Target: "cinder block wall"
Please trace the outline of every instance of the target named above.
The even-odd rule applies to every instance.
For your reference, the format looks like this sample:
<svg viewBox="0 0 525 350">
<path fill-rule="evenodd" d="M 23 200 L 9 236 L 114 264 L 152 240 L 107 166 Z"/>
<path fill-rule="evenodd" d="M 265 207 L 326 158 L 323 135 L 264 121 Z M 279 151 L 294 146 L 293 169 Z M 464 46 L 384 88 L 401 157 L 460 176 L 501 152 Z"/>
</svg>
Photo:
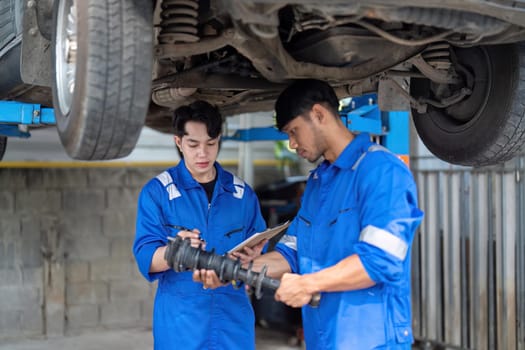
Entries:
<svg viewBox="0 0 525 350">
<path fill-rule="evenodd" d="M 137 273 L 131 251 L 134 234 L 136 202 L 140 189 L 147 180 L 158 173 L 161 169 L 98 168 L 80 169 L 0 169 L 0 337 L 7 338 L 38 335 L 60 335 L 88 329 L 146 325 L 150 323 L 154 286 L 146 283 Z"/>
<path fill-rule="evenodd" d="M 141 187 L 165 168 L 114 168 L 22 169 L 0 168 L 0 339 L 71 334 L 100 329 L 150 326 L 155 285 L 149 284 L 139 275 L 131 251 L 133 241 L 137 199 Z M 256 176 L 259 182 L 277 178 L 275 169 L 257 169 Z"/>
</svg>

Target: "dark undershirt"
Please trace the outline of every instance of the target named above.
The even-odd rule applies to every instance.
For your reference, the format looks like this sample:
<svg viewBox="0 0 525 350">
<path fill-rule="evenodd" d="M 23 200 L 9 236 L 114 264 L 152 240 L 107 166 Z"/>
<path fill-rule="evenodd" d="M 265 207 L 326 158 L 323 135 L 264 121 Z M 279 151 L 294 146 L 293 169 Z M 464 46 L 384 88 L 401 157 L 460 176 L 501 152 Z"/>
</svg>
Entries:
<svg viewBox="0 0 525 350">
<path fill-rule="evenodd" d="M 208 203 L 211 203 L 211 201 L 215 185 L 216 181 L 216 178 L 210 182 L 204 183 L 200 183 L 200 184 L 205 190 L 207 195 L 208 201 Z"/>
</svg>

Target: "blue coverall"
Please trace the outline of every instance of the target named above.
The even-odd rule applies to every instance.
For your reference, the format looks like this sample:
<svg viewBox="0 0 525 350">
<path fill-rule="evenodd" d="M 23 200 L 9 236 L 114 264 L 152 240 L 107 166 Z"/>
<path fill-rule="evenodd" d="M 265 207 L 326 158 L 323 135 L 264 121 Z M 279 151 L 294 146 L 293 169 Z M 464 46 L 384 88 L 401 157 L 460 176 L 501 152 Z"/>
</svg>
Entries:
<svg viewBox="0 0 525 350">
<path fill-rule="evenodd" d="M 261 214 L 258 200 L 252 189 L 240 179 L 225 170 L 216 162 L 217 180 L 210 205 L 204 189 L 190 174 L 182 160 L 177 166 L 169 169 L 148 182 L 143 188 L 139 197 L 135 239 L 133 250 L 140 271 L 148 281 L 159 280 L 154 306 L 153 325 L 154 346 L 155 350 L 174 349 L 194 350 L 210 349 L 233 350 L 254 349 L 254 313 L 244 288 L 234 288 L 231 284 L 212 290 L 203 288 L 201 283 L 192 282 L 192 271 L 178 273 L 172 270 L 159 273 L 149 273 L 153 254 L 157 248 L 166 245 L 168 236 L 175 236 L 182 226 L 190 229 L 199 228 L 202 238 L 207 242 L 206 251 L 215 248 L 215 253 L 222 254 L 256 232 L 264 231 L 266 224 Z"/>
<path fill-rule="evenodd" d="M 410 266 L 411 245 L 415 231 L 424 215 L 417 207 L 417 195 L 415 183 L 408 167 L 395 156 L 382 147 L 371 142 L 368 133 L 358 135 L 344 150 L 332 165 L 325 160 L 310 174 L 298 214 L 276 248 L 286 259 L 294 273 L 305 274 L 315 272 L 333 265 L 354 254 L 358 254 L 369 276 L 376 284 L 370 288 L 352 291 L 322 293 L 319 308 L 304 306 L 302 310 L 305 339 L 308 350 L 321 350 L 409 349 L 413 339 L 411 327 Z"/>
</svg>

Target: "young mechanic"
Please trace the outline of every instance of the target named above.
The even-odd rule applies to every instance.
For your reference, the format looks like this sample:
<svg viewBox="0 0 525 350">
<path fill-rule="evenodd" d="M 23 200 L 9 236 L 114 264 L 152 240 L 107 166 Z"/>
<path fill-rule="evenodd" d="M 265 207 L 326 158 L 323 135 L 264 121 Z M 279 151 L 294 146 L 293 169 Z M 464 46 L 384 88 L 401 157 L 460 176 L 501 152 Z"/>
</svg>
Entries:
<svg viewBox="0 0 525 350">
<path fill-rule="evenodd" d="M 275 106 L 277 127 L 288 134 L 290 146 L 302 157 L 312 162 L 325 158 L 309 176 L 298 214 L 274 250 L 255 259 L 254 270 L 267 264 L 269 276 L 282 279 L 275 298 L 293 307 L 302 307 L 303 324 L 306 344 L 308 350 L 349 349 L 398 349 L 409 350 L 413 341 L 411 318 L 410 258 L 412 241 L 423 214 L 418 208 L 416 186 L 410 171 L 404 163 L 386 149 L 372 142 L 368 133 L 354 135 L 343 124 L 338 113 L 339 101 L 333 89 L 325 82 L 309 79 L 294 82 L 280 94 Z M 315 293 L 321 293 L 320 305 L 316 308 L 306 305 Z M 250 258 L 238 253 L 239 257 Z"/>
<path fill-rule="evenodd" d="M 203 101 L 198 101 L 175 110 L 173 122 L 176 146 L 182 155 L 180 163 L 157 176 L 145 185 L 139 197 L 135 239 L 133 250 L 140 272 L 150 282 L 158 280 L 158 286 L 154 304 L 153 325 L 154 350 L 179 349 L 189 350 L 218 349 L 246 350 L 255 348 L 254 313 L 249 299 L 244 289 L 220 282 L 213 270 L 203 270 L 176 272 L 170 268 L 164 258 L 168 237 L 176 235 L 190 239 L 192 246 L 208 250 L 215 249 L 216 253 L 223 254 L 251 235 L 265 229 L 265 222 L 261 214 L 259 203 L 254 191 L 240 179 L 222 168 L 217 161 L 222 127 L 222 118 L 216 108 Z M 262 248 L 261 244 L 246 255 L 253 259 L 250 253 L 259 254 Z"/>
</svg>

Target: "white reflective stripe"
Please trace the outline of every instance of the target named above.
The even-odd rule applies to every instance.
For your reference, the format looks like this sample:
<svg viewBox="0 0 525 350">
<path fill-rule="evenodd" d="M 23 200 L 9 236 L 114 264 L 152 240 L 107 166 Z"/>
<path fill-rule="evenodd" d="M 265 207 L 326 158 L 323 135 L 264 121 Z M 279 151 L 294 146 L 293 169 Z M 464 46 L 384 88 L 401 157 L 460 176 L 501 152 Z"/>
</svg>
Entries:
<svg viewBox="0 0 525 350">
<path fill-rule="evenodd" d="M 170 174 L 166 171 L 164 171 L 164 172 L 156 176 L 156 177 L 163 185 L 168 193 L 169 197 L 169 200 L 180 197 L 181 195 L 180 191 L 177 188 L 175 184 L 173 184 L 173 180 Z"/>
<path fill-rule="evenodd" d="M 374 144 L 370 146 L 369 147 L 366 152 L 362 153 L 355 163 L 353 164 L 352 169 L 352 170 L 356 170 L 362 160 L 366 155 L 368 152 L 383 151 L 391 153 L 388 149 L 381 145 L 375 144 Z"/>
<path fill-rule="evenodd" d="M 363 152 L 354 164 L 353 163 L 352 170 L 354 170 L 355 171 L 362 160 L 366 155 L 367 154 L 365 151 L 364 154 Z"/>
<path fill-rule="evenodd" d="M 232 195 L 236 198 L 238 198 L 240 199 L 243 197 L 245 184 L 243 180 L 234 175 L 233 178 L 233 185 L 234 183 L 235 193 Z"/>
<path fill-rule="evenodd" d="M 234 175 L 233 176 L 233 183 L 234 185 L 238 185 L 244 187 L 245 184 L 243 180 L 238 177 Z"/>
<path fill-rule="evenodd" d="M 381 151 L 390 152 L 388 149 L 381 145 L 377 144 L 372 144 L 368 149 L 369 152 Z"/>
<path fill-rule="evenodd" d="M 378 248 L 400 259 L 400 260 L 404 260 L 406 257 L 408 249 L 408 244 L 400 238 L 389 232 L 371 225 L 367 225 L 361 232 L 360 235 L 359 240 L 365 242 Z"/>
<path fill-rule="evenodd" d="M 162 183 L 164 187 L 172 183 L 173 181 L 171 175 L 166 171 L 156 176 L 156 178 Z"/>
<path fill-rule="evenodd" d="M 171 200 L 175 198 L 177 198 L 181 196 L 181 194 L 177 188 L 174 184 L 170 184 L 166 189 L 169 195 L 169 200 Z"/>
<path fill-rule="evenodd" d="M 281 243 L 294 250 L 297 251 L 297 237 L 285 234 L 282 237 L 279 241 L 279 243 Z"/>
</svg>

